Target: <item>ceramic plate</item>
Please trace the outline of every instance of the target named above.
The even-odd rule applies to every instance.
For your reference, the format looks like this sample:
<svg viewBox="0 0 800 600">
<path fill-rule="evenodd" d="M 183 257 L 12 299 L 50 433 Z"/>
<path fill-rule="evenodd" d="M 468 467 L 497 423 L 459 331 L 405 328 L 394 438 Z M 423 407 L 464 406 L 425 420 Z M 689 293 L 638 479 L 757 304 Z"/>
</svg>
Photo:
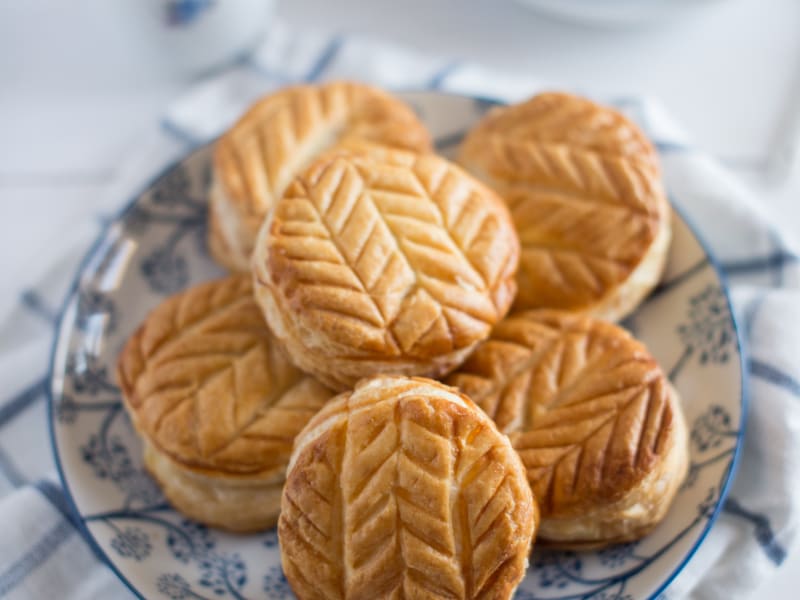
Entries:
<svg viewBox="0 0 800 600">
<path fill-rule="evenodd" d="M 142 466 L 140 444 L 122 407 L 113 375 L 116 357 L 127 336 L 163 297 L 223 273 L 206 254 L 206 200 L 210 179 L 210 146 L 199 148 L 162 174 L 108 227 L 86 259 L 62 313 L 52 359 L 51 422 L 53 446 L 63 483 L 88 537 L 131 590 L 147 598 L 292 598 L 290 589 L 281 571 L 276 530 L 248 536 L 230 535 L 195 524 L 170 508 Z M 664 282 L 625 324 L 653 351 L 682 395 L 691 431 L 691 465 L 688 477 L 665 521 L 643 540 L 594 553 L 534 551 L 531 566 L 515 597 L 521 600 L 583 598 L 629 600 L 656 596 L 672 579 L 698 547 L 714 521 L 732 475 L 743 426 L 742 355 L 725 287 L 711 257 L 685 222 L 676 215 L 673 242 Z M 465 130 L 491 105 L 487 101 L 435 93 L 418 93 L 405 95 L 429 126 L 443 152 L 452 151 Z M 682 198 L 672 198 L 678 208 Z"/>
</svg>

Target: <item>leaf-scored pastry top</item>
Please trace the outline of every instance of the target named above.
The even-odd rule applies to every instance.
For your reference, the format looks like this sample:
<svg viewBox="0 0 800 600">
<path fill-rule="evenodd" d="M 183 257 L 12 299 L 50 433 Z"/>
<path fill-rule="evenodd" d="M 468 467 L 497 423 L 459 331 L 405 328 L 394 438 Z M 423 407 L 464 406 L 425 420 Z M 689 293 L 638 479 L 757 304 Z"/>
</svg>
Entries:
<svg viewBox="0 0 800 600">
<path fill-rule="evenodd" d="M 360 83 L 336 81 L 318 85 L 299 85 L 286 87 L 257 101 L 216 144 L 214 158 L 215 173 L 228 199 L 252 217 L 251 230 L 254 238 L 262 219 L 297 173 L 319 154 L 340 141 L 356 138 L 410 150 L 425 151 L 431 148 L 430 135 L 408 105 L 383 91 Z"/>
<path fill-rule="evenodd" d="M 494 108 L 468 135 L 461 147 L 459 162 L 498 191 L 509 204 L 522 246 L 516 308 L 556 308 L 582 311 L 602 302 L 633 274 L 652 248 L 664 254 L 668 243 L 670 210 L 663 190 L 656 151 L 637 126 L 617 112 L 578 97 L 559 93 L 546 93 L 514 106 Z M 657 258 L 646 278 L 657 280 L 660 270 Z"/>
<path fill-rule="evenodd" d="M 509 598 L 523 576 L 538 515 L 522 466 L 507 439 L 469 399 L 430 379 L 384 376 L 362 381 L 354 391 L 342 395 L 325 407 L 299 435 L 287 476 L 278 528 L 284 571 L 299 599 L 318 598 Z"/>
<path fill-rule="evenodd" d="M 510 307 L 516 288 L 514 279 L 519 255 L 519 244 L 506 206 L 495 193 L 447 160 L 433 155 L 383 149 L 368 156 L 345 152 L 324 155 L 291 184 L 262 229 L 254 254 L 254 271 L 260 285 L 266 286 L 296 331 L 304 332 L 301 342 L 311 349 L 324 347 L 326 356 L 358 360 L 367 359 L 430 360 L 468 347 L 487 337 L 493 324 L 500 320 Z"/>
<path fill-rule="evenodd" d="M 622 114 L 582 97 L 562 92 L 543 92 L 521 103 L 508 106 L 498 106 L 490 110 L 480 122 L 469 132 L 472 138 L 498 136 L 509 141 L 522 142 L 534 142 L 540 145 L 565 145 L 574 149 L 605 156 L 613 156 L 644 161 L 658 171 L 658 156 L 652 144 L 638 126 Z"/>
<path fill-rule="evenodd" d="M 644 346 L 617 325 L 560 311 L 536 310 L 512 314 L 495 328 L 492 335 L 446 382 L 467 394 L 508 434 L 515 449 L 519 452 L 544 518 L 581 515 L 592 506 L 613 503 L 638 485 L 673 446 L 679 407 L 664 373 Z"/>
<path fill-rule="evenodd" d="M 291 452 L 295 436 L 333 393 L 294 367 L 282 353 L 271 335 L 253 298 L 251 276 L 238 275 L 193 287 L 166 300 L 152 311 L 141 326 L 130 338 L 119 357 L 117 375 L 127 407 L 138 431 L 161 451 L 183 466 L 235 475 L 282 476 Z"/>
</svg>

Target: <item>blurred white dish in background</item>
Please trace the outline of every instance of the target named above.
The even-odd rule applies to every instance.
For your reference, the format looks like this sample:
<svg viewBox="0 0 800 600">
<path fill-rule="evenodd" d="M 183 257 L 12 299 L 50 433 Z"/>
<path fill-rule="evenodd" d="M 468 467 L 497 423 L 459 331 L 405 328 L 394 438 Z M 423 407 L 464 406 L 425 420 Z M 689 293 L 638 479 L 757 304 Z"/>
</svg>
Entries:
<svg viewBox="0 0 800 600">
<path fill-rule="evenodd" d="M 275 7 L 275 0 L 131 0 L 118 3 L 120 12 L 126 19 L 126 26 L 135 32 L 133 38 L 142 44 L 142 54 L 152 54 L 154 50 L 158 59 L 177 72 L 193 75 L 202 73 L 221 66 L 250 49 L 259 39 L 267 27 Z"/>
<path fill-rule="evenodd" d="M 668 20 L 688 15 L 697 10 L 704 9 L 716 4 L 717 0 L 515 0 L 520 4 L 562 20 L 576 22 L 586 25 L 606 27 L 631 27 Z"/>
</svg>

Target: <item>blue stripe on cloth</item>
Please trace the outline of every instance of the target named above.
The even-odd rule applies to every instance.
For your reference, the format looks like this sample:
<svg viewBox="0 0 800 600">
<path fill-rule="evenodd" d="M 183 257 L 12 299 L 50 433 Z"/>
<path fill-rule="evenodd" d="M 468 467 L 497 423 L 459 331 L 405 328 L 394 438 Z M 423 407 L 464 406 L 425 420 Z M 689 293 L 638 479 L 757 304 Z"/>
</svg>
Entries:
<svg viewBox="0 0 800 600">
<path fill-rule="evenodd" d="M 39 398 L 44 397 L 47 383 L 47 377 L 45 376 L 35 382 L 8 400 L 0 406 L 0 427 L 5 425 Z"/>
<path fill-rule="evenodd" d="M 21 474 L 8 454 L 0 447 L 0 470 L 13 487 L 20 487 L 26 483 L 25 477 Z"/>
<path fill-rule="evenodd" d="M 163 131 L 179 141 L 192 148 L 200 145 L 203 141 L 174 123 L 169 119 L 165 117 L 160 122 L 160 126 Z"/>
<path fill-rule="evenodd" d="M 792 253 L 781 250 L 769 256 L 761 257 L 738 261 L 732 261 L 722 262 L 721 266 L 728 275 L 737 275 L 753 273 L 766 270 L 781 269 L 787 264 L 799 261 L 800 257 Z"/>
<path fill-rule="evenodd" d="M 769 236 L 777 254 L 783 256 L 791 256 L 791 253 L 787 253 L 783 245 L 779 235 L 774 229 L 770 229 Z M 774 269 L 772 282 L 775 287 L 782 287 L 784 280 L 784 268 L 787 263 L 785 262 L 778 266 L 778 268 Z"/>
<path fill-rule="evenodd" d="M 64 493 L 60 486 L 48 480 L 44 479 L 38 481 L 33 484 L 34 488 L 40 492 L 63 516 L 75 526 L 79 528 L 79 522 L 77 518 L 70 508 L 68 502 Z"/>
<path fill-rule="evenodd" d="M 55 312 L 49 308 L 39 294 L 30 288 L 21 294 L 20 301 L 23 307 L 24 307 L 37 316 L 51 324 L 55 324 L 57 317 Z"/>
<path fill-rule="evenodd" d="M 786 557 L 786 550 L 775 540 L 775 536 L 771 525 L 767 516 L 745 509 L 738 500 L 730 496 L 725 502 L 723 509 L 726 513 L 737 516 L 746 520 L 754 525 L 756 539 L 762 549 L 770 560 L 777 566 L 781 565 Z"/>
<path fill-rule="evenodd" d="M 431 77 L 427 84 L 427 89 L 436 90 L 441 88 L 445 80 L 455 72 L 461 65 L 461 61 L 453 61 L 446 64 Z"/>
<path fill-rule="evenodd" d="M 654 140 L 654 144 L 659 152 L 665 154 L 676 154 L 690 151 L 692 149 L 687 145 L 669 141 L 659 140 Z"/>
<path fill-rule="evenodd" d="M 750 374 L 767 381 L 772 384 L 785 390 L 797 397 L 800 398 L 800 382 L 790 374 L 786 373 L 771 365 L 755 359 L 750 359 Z"/>
<path fill-rule="evenodd" d="M 334 36 L 314 63 L 304 78 L 305 82 L 312 82 L 318 80 L 330 66 L 344 43 L 344 37 L 340 36 Z"/>
<path fill-rule="evenodd" d="M 51 555 L 76 531 L 68 521 L 59 520 L 58 524 L 49 531 L 38 541 L 18 560 L 2 573 L 0 573 L 0 597 L 5 596 L 14 589 L 39 567 L 48 560 Z"/>
</svg>

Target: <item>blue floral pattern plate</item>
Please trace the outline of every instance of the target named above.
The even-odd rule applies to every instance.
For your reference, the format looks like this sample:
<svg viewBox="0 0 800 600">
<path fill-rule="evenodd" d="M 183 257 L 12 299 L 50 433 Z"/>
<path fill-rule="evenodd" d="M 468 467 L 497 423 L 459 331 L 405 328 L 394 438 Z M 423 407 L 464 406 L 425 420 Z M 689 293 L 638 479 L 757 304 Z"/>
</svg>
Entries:
<svg viewBox="0 0 800 600">
<path fill-rule="evenodd" d="M 210 181 L 210 147 L 201 147 L 162 174 L 113 221 L 88 255 L 64 306 L 52 359 L 51 422 L 53 446 L 63 483 L 88 538 L 131 589 L 145 598 L 293 598 L 281 569 L 276 531 L 247 536 L 228 535 L 190 521 L 172 509 L 142 466 L 141 448 L 123 408 L 113 374 L 116 357 L 125 340 L 151 308 L 167 296 L 187 286 L 223 274 L 206 252 L 206 202 Z M 520 600 L 614 599 L 623 600 L 657 597 L 696 550 L 716 518 L 733 472 L 743 427 L 742 353 L 725 286 L 710 256 L 680 216 L 675 217 L 673 242 L 663 283 L 625 324 L 651 348 L 682 395 L 691 431 L 691 465 L 688 477 L 665 521 L 643 540 L 594 552 L 533 551 L 529 572 L 515 595 Z M 486 101 L 431 92 L 405 95 L 429 126 L 444 154 L 453 151 L 464 132 L 492 104 Z M 680 208 L 681 197 L 672 200 Z"/>
</svg>

